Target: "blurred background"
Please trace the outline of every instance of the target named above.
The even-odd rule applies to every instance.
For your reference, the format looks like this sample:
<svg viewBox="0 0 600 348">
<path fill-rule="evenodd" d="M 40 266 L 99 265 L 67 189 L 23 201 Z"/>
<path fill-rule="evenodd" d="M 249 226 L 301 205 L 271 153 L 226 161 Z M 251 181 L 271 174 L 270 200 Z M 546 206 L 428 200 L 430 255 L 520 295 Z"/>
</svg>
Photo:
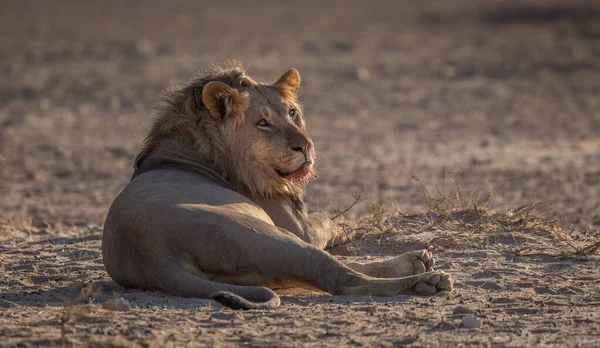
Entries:
<svg viewBox="0 0 600 348">
<path fill-rule="evenodd" d="M 274 82 L 287 68 L 297 68 L 304 78 L 301 94 L 310 133 L 319 152 L 318 177 L 306 193 L 314 211 L 351 201 L 353 192 L 363 192 L 363 201 L 347 215 L 351 218 L 366 214 L 366 202 L 380 202 L 402 212 L 425 210 L 421 184 L 412 177 L 416 174 L 432 193 L 441 185 L 442 172 L 458 170 L 464 190 L 493 190 L 490 206 L 506 210 L 530 202 L 552 200 L 555 214 L 582 231 L 600 228 L 600 2 L 596 1 L 293 1 L 85 1 L 63 0 L 47 1 L 3 0 L 0 12 L 0 228 L 3 237 L 63 229 L 79 233 L 87 228 L 100 228 L 111 201 L 130 179 L 133 161 L 149 127 L 152 106 L 163 89 L 184 81 L 211 64 L 236 59 L 249 67 L 249 73 L 259 81 Z"/>
</svg>

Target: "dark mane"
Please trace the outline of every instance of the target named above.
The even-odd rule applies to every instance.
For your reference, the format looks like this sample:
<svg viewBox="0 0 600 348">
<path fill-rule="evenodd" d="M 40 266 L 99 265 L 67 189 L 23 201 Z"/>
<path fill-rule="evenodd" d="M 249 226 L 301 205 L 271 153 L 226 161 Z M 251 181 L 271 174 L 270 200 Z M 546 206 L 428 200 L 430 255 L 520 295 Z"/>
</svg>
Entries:
<svg viewBox="0 0 600 348">
<path fill-rule="evenodd" d="M 233 62 L 223 65 L 215 65 L 206 71 L 200 72 L 187 82 L 170 88 L 161 95 L 159 104 L 154 108 L 155 118 L 152 124 L 148 135 L 144 142 L 144 151 L 150 151 L 162 140 L 168 136 L 176 137 L 192 130 L 196 123 L 204 123 L 209 129 L 214 122 L 209 116 L 202 99 L 202 90 L 209 82 L 216 81 L 222 82 L 233 87 L 254 85 L 258 84 L 245 74 L 245 68 L 239 63 Z"/>
</svg>

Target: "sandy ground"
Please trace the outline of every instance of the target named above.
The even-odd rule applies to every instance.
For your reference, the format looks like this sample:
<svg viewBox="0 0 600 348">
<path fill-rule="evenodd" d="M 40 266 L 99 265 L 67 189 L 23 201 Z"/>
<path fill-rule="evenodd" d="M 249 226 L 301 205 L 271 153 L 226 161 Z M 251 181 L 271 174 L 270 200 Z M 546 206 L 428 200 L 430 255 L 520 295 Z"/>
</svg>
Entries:
<svg viewBox="0 0 600 348">
<path fill-rule="evenodd" d="M 88 2 L 64 1 L 4 1 L 0 13 L 0 339 L 0 346 L 62 345 L 61 328 L 67 345 L 218 346 L 294 347 L 305 346 L 600 346 L 600 255 L 574 252 L 598 239 L 600 220 L 600 5 L 592 1 L 440 1 L 251 2 L 233 1 L 201 6 L 197 1 L 118 1 Z M 292 291 L 283 292 L 283 305 L 275 311 L 234 312 L 207 301 L 124 289 L 111 281 L 103 268 L 100 250 L 103 221 L 110 203 L 127 182 L 151 117 L 151 106 L 165 87 L 188 79 L 194 71 L 232 58 L 245 63 L 258 80 L 273 81 L 292 66 L 304 76 L 301 94 L 310 131 L 319 154 L 319 177 L 306 192 L 313 210 L 327 211 L 351 202 L 353 192 L 362 192 L 362 200 L 344 218 L 361 233 L 352 245 L 332 251 L 343 259 L 379 259 L 431 244 L 440 266 L 457 280 L 455 293 L 431 297 L 358 298 Z M 472 224 L 440 223 L 430 201 L 424 199 L 422 182 L 433 197 L 454 187 L 440 178 L 445 171 L 459 171 L 462 192 L 493 191 L 487 207 L 501 213 L 544 200 L 543 215 L 562 220 L 562 231 L 551 220 L 501 221 L 485 209 Z M 484 323 L 481 329 L 463 328 L 453 310 L 460 305 L 470 306 Z M 133 308 L 126 312 L 106 310 L 99 305 L 116 296 L 126 298 Z M 381 203 L 388 212 L 379 220 L 371 202 Z M 550 232 L 563 233 L 566 242 Z"/>
</svg>

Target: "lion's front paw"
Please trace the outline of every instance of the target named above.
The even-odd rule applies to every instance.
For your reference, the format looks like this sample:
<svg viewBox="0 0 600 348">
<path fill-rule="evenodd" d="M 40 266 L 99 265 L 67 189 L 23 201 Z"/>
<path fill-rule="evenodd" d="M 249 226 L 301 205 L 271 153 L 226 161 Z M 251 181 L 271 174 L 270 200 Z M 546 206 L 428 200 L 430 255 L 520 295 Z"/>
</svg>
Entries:
<svg viewBox="0 0 600 348">
<path fill-rule="evenodd" d="M 453 287 L 453 282 L 451 278 L 450 274 L 443 272 L 432 272 L 430 277 L 426 281 L 420 282 L 415 285 L 415 292 L 419 295 L 430 295 L 434 294 L 438 292 L 447 291 L 452 291 Z"/>
</svg>

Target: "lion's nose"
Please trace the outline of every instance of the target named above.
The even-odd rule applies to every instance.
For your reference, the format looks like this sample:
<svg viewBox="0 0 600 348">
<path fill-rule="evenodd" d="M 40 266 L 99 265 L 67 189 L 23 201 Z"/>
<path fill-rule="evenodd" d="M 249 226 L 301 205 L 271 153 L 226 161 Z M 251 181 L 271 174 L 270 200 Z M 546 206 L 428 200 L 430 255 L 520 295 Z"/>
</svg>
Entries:
<svg viewBox="0 0 600 348">
<path fill-rule="evenodd" d="M 305 154 L 306 154 L 308 150 L 310 147 L 310 142 L 308 139 L 304 139 L 301 141 L 299 141 L 294 144 L 291 146 L 292 150 L 297 151 L 299 151 Z"/>
<path fill-rule="evenodd" d="M 307 149 L 307 145 L 301 145 L 303 146 L 298 146 L 292 147 L 292 150 L 297 151 L 302 151 L 300 152 L 305 153 Z"/>
</svg>

